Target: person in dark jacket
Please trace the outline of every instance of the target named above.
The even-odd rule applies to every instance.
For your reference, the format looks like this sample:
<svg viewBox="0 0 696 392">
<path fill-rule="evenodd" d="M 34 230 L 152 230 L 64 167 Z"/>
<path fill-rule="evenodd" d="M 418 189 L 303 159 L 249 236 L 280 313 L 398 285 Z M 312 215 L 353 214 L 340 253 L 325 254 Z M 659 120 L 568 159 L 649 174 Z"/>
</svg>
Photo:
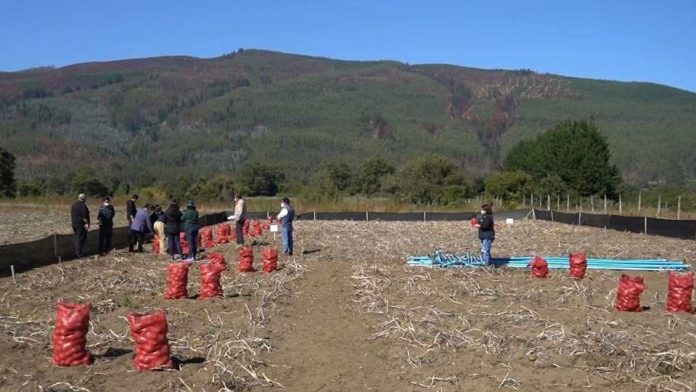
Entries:
<svg viewBox="0 0 696 392">
<path fill-rule="evenodd" d="M 295 216 L 295 211 L 290 202 L 289 198 L 285 197 L 282 201 L 281 206 L 281 210 L 277 217 L 280 222 L 281 230 L 281 236 L 283 247 L 282 252 L 286 255 L 293 256 L 293 223 Z"/>
<path fill-rule="evenodd" d="M 182 252 L 179 236 L 181 229 L 181 219 L 182 215 L 178 203 L 172 202 L 164 214 L 163 221 L 165 224 L 165 230 L 168 240 L 168 250 L 172 259 L 180 259 Z"/>
<path fill-rule="evenodd" d="M 187 208 L 182 217 L 182 221 L 184 225 L 184 230 L 185 230 L 190 251 L 188 257 L 185 261 L 190 262 L 195 261 L 197 250 L 197 239 L 199 228 L 198 219 L 199 221 L 199 215 L 192 200 L 187 203 Z"/>
<path fill-rule="evenodd" d="M 90 225 L 90 216 L 88 207 L 86 205 L 86 194 L 81 193 L 71 207 L 71 222 L 74 234 L 74 239 L 75 253 L 77 258 L 81 258 L 84 257 L 84 247 Z"/>
<path fill-rule="evenodd" d="M 495 239 L 494 218 L 493 220 L 492 208 L 490 204 L 486 204 L 481 207 L 481 215 L 476 226 L 478 229 L 478 235 L 482 245 L 481 248 L 482 261 L 487 264 L 491 264 L 491 249 L 492 243 Z"/>
<path fill-rule="evenodd" d="M 126 214 L 129 226 L 132 225 L 134 219 L 137 212 L 137 208 L 136 203 L 139 197 L 137 194 L 133 194 L 131 198 L 127 201 L 126 206 Z M 134 240 L 132 231 L 128 231 L 128 243 L 131 244 Z"/>
<path fill-rule="evenodd" d="M 150 215 L 153 212 L 154 208 L 147 203 L 144 208 L 138 209 L 136 214 L 130 227 L 132 240 L 129 243 L 129 251 L 134 252 L 134 246 L 137 242 L 138 247 L 137 252 L 143 252 L 143 244 L 145 240 L 145 234 L 154 232 L 153 226 L 151 222 Z"/>
<path fill-rule="evenodd" d="M 103 204 L 99 209 L 97 218 L 99 223 L 99 233 L 98 252 L 100 256 L 104 256 L 111 251 L 112 247 L 113 227 L 113 223 L 115 215 L 115 209 L 110 203 L 110 198 L 106 196 L 103 200 Z"/>
</svg>

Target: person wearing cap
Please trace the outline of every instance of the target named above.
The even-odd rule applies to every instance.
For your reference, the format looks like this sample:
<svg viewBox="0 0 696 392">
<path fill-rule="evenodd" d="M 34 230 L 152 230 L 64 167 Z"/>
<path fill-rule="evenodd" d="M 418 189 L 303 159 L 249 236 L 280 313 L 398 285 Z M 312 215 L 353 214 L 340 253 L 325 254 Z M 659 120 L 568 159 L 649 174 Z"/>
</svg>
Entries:
<svg viewBox="0 0 696 392">
<path fill-rule="evenodd" d="M 235 221 L 236 226 L 237 245 L 244 245 L 243 229 L 246 218 L 246 208 L 245 203 L 240 193 L 234 194 L 235 206 L 234 214 L 228 217 L 228 221 L 229 220 Z"/>
<path fill-rule="evenodd" d="M 97 218 L 99 223 L 99 229 L 98 252 L 99 256 L 105 256 L 112 248 L 113 226 L 113 222 L 115 214 L 115 209 L 110 203 L 110 197 L 104 197 L 103 204 L 99 209 Z"/>
<path fill-rule="evenodd" d="M 130 227 L 131 231 L 131 241 L 129 241 L 129 252 L 133 252 L 135 244 L 138 243 L 137 252 L 143 252 L 143 244 L 145 240 L 145 234 L 154 232 L 150 218 L 150 213 L 154 210 L 152 206 L 147 204 L 142 208 L 137 210 L 136 214 Z"/>
<path fill-rule="evenodd" d="M 181 219 L 183 224 L 190 250 L 188 257 L 185 261 L 190 262 L 195 261 L 197 250 L 197 240 L 199 228 L 198 219 L 199 221 L 199 215 L 197 210 L 193 201 L 189 201 L 186 206 L 186 210 L 183 214 Z"/>
<path fill-rule="evenodd" d="M 293 223 L 295 216 L 295 209 L 291 206 L 289 198 L 285 197 L 281 203 L 281 210 L 277 217 L 280 222 L 281 230 L 281 237 L 283 246 L 282 250 L 283 254 L 291 256 L 293 253 Z"/>
<path fill-rule="evenodd" d="M 153 225 L 156 234 L 158 238 L 157 239 L 159 243 L 159 255 L 166 255 L 166 235 L 164 219 L 164 213 L 159 205 L 155 207 L 155 211 L 154 215 L 156 219 Z"/>
<path fill-rule="evenodd" d="M 88 207 L 86 205 L 86 200 L 87 198 L 85 194 L 81 193 L 71 207 L 71 221 L 74 234 L 74 241 L 75 253 L 77 258 L 84 258 L 84 247 L 90 225 L 90 215 Z"/>
</svg>

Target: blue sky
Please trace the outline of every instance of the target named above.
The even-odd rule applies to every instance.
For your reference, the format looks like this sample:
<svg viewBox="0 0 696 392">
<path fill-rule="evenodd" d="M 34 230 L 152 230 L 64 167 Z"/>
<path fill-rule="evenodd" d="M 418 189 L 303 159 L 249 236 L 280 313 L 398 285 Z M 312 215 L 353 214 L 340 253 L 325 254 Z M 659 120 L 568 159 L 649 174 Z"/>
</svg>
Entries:
<svg viewBox="0 0 696 392">
<path fill-rule="evenodd" d="M 483 68 L 526 69 L 563 75 L 629 81 L 648 81 L 696 91 L 696 1 L 563 0 L 413 1 L 314 0 L 302 1 L 194 1 L 101 0 L 61 1 L 0 0 L 0 70 L 9 71 L 44 65 L 60 66 L 81 62 L 178 54 L 210 58 L 241 48 L 256 48 L 353 60 L 391 59 L 411 63 L 446 63 Z"/>
</svg>

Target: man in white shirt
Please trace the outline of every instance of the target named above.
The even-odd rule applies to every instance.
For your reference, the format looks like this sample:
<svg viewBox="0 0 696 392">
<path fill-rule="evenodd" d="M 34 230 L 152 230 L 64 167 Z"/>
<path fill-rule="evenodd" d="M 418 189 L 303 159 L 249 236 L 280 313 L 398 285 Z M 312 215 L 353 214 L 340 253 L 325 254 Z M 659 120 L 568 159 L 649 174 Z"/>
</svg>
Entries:
<svg viewBox="0 0 696 392">
<path fill-rule="evenodd" d="M 243 228 L 244 224 L 246 220 L 246 206 L 241 194 L 237 193 L 234 195 L 235 205 L 234 215 L 228 217 L 228 221 L 229 220 L 235 221 L 236 227 L 237 244 L 244 245 Z"/>
<path fill-rule="evenodd" d="M 285 197 L 282 201 L 281 206 L 281 210 L 277 217 L 280 222 L 281 230 L 281 237 L 283 246 L 282 253 L 290 256 L 293 255 L 293 223 L 295 216 L 295 209 L 291 206 L 289 198 Z"/>
</svg>

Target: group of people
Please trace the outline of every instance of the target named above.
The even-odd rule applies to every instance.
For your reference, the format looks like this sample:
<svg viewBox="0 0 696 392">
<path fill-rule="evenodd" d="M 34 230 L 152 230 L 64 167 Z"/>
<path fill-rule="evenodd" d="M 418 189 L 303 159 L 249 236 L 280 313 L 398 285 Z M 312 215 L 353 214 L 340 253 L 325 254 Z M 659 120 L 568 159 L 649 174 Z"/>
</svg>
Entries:
<svg viewBox="0 0 696 392">
<path fill-rule="evenodd" d="M 199 229 L 199 214 L 193 201 L 187 201 L 186 208 L 183 213 L 177 201 L 172 201 L 166 211 L 157 205 L 146 204 L 141 208 L 137 208 L 138 194 L 133 194 L 126 204 L 126 211 L 129 228 L 128 240 L 129 252 L 143 252 L 143 246 L 147 234 L 157 234 L 161 255 L 168 254 L 174 260 L 183 259 L 188 262 L 196 260 L 198 251 L 197 240 Z M 81 193 L 71 207 L 71 221 L 74 234 L 75 253 L 78 258 L 84 257 L 84 248 L 90 224 L 90 211 L 86 204 L 87 196 Z M 113 226 L 116 213 L 109 197 L 105 197 L 97 215 L 99 226 L 98 255 L 103 256 L 112 251 Z M 293 255 L 293 224 L 295 212 L 288 198 L 284 198 L 281 204 L 281 210 L 277 217 L 279 221 L 284 254 Z M 244 245 L 244 233 L 243 228 L 247 218 L 246 206 L 241 194 L 234 194 L 235 205 L 234 214 L 228 217 L 236 225 L 237 244 Z M 187 255 L 183 254 L 180 239 L 181 230 L 186 233 L 189 250 Z"/>
</svg>

